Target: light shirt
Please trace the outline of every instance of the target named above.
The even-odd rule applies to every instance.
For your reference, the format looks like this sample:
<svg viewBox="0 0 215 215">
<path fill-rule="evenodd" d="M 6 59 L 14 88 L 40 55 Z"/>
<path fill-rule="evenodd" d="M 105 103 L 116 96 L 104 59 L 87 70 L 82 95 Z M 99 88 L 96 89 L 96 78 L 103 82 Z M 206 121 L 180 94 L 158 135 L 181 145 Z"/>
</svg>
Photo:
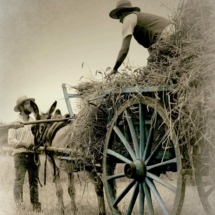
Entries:
<svg viewBox="0 0 215 215">
<path fill-rule="evenodd" d="M 124 39 L 126 36 L 131 35 L 133 34 L 135 26 L 137 25 L 137 15 L 135 14 L 131 14 L 127 15 L 126 17 L 124 17 L 122 25 L 122 38 Z"/>
<path fill-rule="evenodd" d="M 13 147 L 14 153 L 13 151 L 13 155 L 18 153 L 29 152 L 29 150 L 23 147 L 19 148 L 16 148 L 19 144 L 21 142 L 31 143 L 34 144 L 34 137 L 31 131 L 31 126 L 33 125 L 24 125 L 24 127 L 17 129 L 9 129 L 8 136 L 8 144 Z M 19 113 L 18 119 L 17 117 L 16 121 L 22 122 L 26 122 L 23 118 Z M 29 117 L 28 122 L 32 121 L 36 121 L 33 118 Z"/>
</svg>

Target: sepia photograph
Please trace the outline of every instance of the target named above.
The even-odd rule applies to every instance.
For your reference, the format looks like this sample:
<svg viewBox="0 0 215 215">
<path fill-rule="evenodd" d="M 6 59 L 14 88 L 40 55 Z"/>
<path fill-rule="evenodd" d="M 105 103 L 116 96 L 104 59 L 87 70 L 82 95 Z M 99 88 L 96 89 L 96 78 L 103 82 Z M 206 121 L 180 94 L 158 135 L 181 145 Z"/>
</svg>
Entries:
<svg viewBox="0 0 215 215">
<path fill-rule="evenodd" d="M 54 0 L 0 0 L 0 164 L 0 215 L 160 215 L 215 215 L 215 206 L 215 22 L 215 0 Z"/>
</svg>

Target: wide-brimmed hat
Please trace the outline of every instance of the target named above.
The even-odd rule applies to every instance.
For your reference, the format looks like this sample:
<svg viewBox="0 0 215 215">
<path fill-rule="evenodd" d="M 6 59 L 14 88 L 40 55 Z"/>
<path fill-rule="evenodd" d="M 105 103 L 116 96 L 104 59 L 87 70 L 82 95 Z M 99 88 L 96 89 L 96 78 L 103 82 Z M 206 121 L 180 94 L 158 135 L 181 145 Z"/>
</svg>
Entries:
<svg viewBox="0 0 215 215">
<path fill-rule="evenodd" d="M 17 112 L 19 112 L 19 109 L 18 109 L 21 104 L 26 101 L 30 101 L 35 102 L 35 99 L 33 98 L 29 98 L 26 96 L 21 96 L 23 97 L 18 98 L 16 104 L 15 108 L 14 106 L 14 111 Z"/>
<path fill-rule="evenodd" d="M 119 19 L 119 15 L 118 17 L 119 12 L 124 11 L 139 11 L 140 13 L 140 8 L 138 7 L 132 7 L 132 5 L 130 1 L 126 0 L 119 0 L 116 5 L 116 8 L 109 13 L 109 16 L 114 19 Z"/>
</svg>

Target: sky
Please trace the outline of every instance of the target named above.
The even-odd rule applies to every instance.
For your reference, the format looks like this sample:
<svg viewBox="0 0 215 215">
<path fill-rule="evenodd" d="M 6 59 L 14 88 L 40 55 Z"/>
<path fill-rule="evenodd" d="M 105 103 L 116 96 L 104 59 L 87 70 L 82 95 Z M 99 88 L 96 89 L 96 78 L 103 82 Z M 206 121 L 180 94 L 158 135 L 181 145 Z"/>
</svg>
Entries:
<svg viewBox="0 0 215 215">
<path fill-rule="evenodd" d="M 97 70 L 103 71 L 108 67 L 113 67 L 122 42 L 121 29 L 121 24 L 118 20 L 110 19 L 109 12 L 116 7 L 117 0 L 20 0 L 0 0 L 0 99 L 1 103 L 0 110 L 0 122 L 13 122 L 17 117 L 17 113 L 13 110 L 18 98 L 25 95 L 31 98 L 35 98 L 40 111 L 46 112 L 55 100 L 59 103 L 57 107 L 65 114 L 68 112 L 64 98 L 62 88 L 62 83 L 74 86 L 85 80 L 81 76 L 90 77 L 90 70 L 93 76 Z M 131 5 L 140 7 L 142 12 L 153 13 L 168 18 L 176 8 L 178 0 L 133 0 Z M 131 65 L 136 66 L 145 66 L 148 55 L 148 51 L 139 45 L 133 37 L 128 56 Z M 72 107 L 74 108 L 75 99 L 71 99 Z"/>
</svg>

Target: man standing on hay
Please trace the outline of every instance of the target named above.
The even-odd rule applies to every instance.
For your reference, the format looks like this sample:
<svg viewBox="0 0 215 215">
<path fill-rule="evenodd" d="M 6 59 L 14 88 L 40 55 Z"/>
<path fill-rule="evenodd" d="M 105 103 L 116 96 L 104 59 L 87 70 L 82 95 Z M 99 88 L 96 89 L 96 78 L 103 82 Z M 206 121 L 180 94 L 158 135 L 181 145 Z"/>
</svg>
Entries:
<svg viewBox="0 0 215 215">
<path fill-rule="evenodd" d="M 28 171 L 29 184 L 30 194 L 30 200 L 33 206 L 33 210 L 37 212 L 41 212 L 41 204 L 39 201 L 38 183 L 39 165 L 40 167 L 39 155 L 34 153 L 30 151 L 34 145 L 34 137 L 31 131 L 31 125 L 25 125 L 21 128 L 17 129 L 10 129 L 8 135 L 8 144 L 13 147 L 14 151 L 13 153 L 14 157 L 15 172 L 14 195 L 14 199 L 16 203 L 18 209 L 24 209 L 23 200 L 23 186 L 26 172 Z M 16 112 L 20 112 L 16 121 L 23 122 L 30 122 L 35 120 L 29 116 L 33 112 L 33 107 L 37 105 L 34 103 L 35 99 L 25 96 L 21 96 L 17 101 L 17 103 L 13 110 Z"/>
<path fill-rule="evenodd" d="M 169 31 L 170 25 L 170 21 L 165 18 L 157 15 L 146 13 L 140 12 L 140 7 L 132 7 L 131 1 L 125 0 L 119 0 L 116 5 L 116 8 L 110 12 L 109 16 L 114 19 L 118 19 L 122 24 L 122 35 L 123 39 L 121 48 L 118 55 L 117 59 L 112 71 L 107 75 L 110 76 L 116 73 L 118 69 L 121 65 L 125 59 L 128 53 L 132 36 L 133 35 L 137 42 L 145 48 L 147 48 L 150 54 L 155 50 L 155 43 L 159 40 L 163 39 Z M 149 56 L 148 61 L 151 60 Z"/>
</svg>

